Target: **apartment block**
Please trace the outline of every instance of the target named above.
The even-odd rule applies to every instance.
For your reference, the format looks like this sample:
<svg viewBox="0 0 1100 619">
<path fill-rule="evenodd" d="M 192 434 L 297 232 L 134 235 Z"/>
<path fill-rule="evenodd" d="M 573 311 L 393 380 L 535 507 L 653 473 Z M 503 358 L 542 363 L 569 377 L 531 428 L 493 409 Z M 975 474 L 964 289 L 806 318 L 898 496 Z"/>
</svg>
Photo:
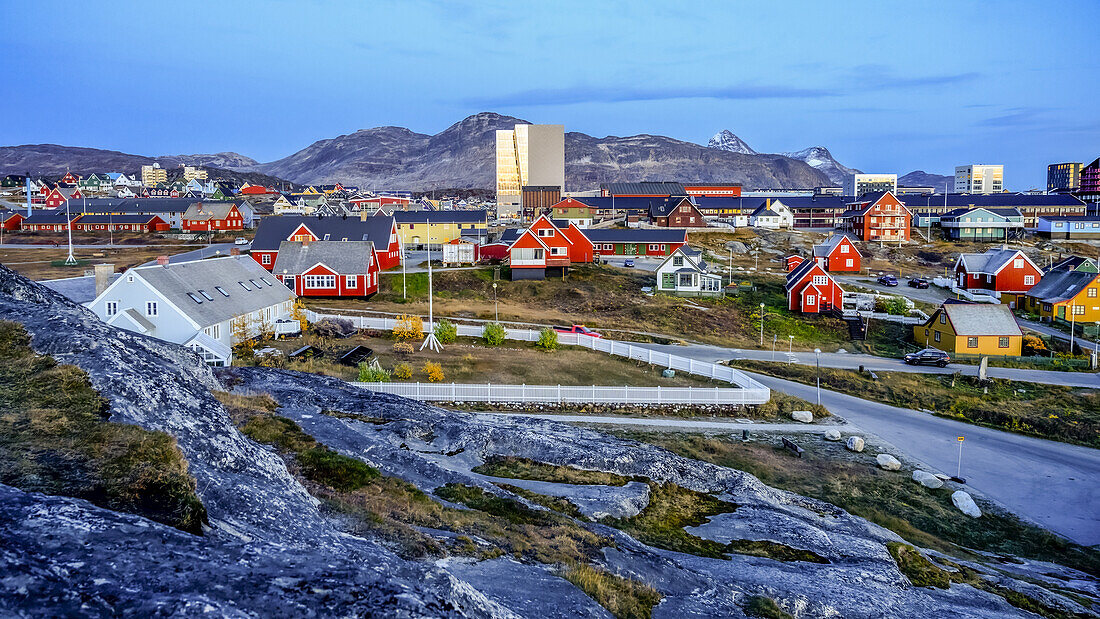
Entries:
<svg viewBox="0 0 1100 619">
<path fill-rule="evenodd" d="M 167 170 L 161 167 L 159 163 L 154 162 L 152 165 L 142 166 L 141 171 L 143 185 L 147 187 L 154 187 L 159 183 L 167 183 Z"/>
<path fill-rule="evenodd" d="M 183 176 L 186 181 L 195 180 L 208 180 L 208 172 L 202 168 L 194 166 L 187 166 L 183 166 Z"/>
<path fill-rule="evenodd" d="M 845 179 L 843 189 L 843 195 L 857 198 L 865 194 L 890 191 L 888 192 L 897 193 L 897 174 L 854 174 Z"/>
<path fill-rule="evenodd" d="M 1003 192 L 1004 188 L 1003 179 L 1003 165 L 971 164 L 956 167 L 954 193 L 986 194 Z"/>
<path fill-rule="evenodd" d="M 517 214 L 522 206 L 522 191 L 524 187 L 559 187 L 559 193 L 565 189 L 564 174 L 564 125 L 539 125 L 521 124 L 510 130 L 497 130 L 496 135 L 496 183 L 498 216 Z"/>
</svg>

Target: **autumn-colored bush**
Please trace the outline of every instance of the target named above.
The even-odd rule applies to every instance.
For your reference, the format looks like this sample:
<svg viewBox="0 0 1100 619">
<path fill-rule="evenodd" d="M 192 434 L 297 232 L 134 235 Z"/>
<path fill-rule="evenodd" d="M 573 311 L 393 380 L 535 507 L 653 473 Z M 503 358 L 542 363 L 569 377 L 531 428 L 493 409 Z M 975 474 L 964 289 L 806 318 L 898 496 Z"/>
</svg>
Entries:
<svg viewBox="0 0 1100 619">
<path fill-rule="evenodd" d="M 425 363 L 421 371 L 426 375 L 428 382 L 441 382 L 444 378 L 444 374 L 441 366 L 439 363 L 430 361 Z"/>
<path fill-rule="evenodd" d="M 417 339 L 423 336 L 423 322 L 420 316 L 401 315 L 398 319 L 393 330 L 394 336 L 401 340 Z"/>
<path fill-rule="evenodd" d="M 393 372 L 393 376 L 399 379 L 406 380 L 412 377 L 413 373 L 412 366 L 408 363 L 402 362 L 395 365 Z"/>
<path fill-rule="evenodd" d="M 406 341 L 402 341 L 393 343 L 392 350 L 395 354 L 406 355 L 412 354 L 414 351 L 412 344 Z"/>
</svg>

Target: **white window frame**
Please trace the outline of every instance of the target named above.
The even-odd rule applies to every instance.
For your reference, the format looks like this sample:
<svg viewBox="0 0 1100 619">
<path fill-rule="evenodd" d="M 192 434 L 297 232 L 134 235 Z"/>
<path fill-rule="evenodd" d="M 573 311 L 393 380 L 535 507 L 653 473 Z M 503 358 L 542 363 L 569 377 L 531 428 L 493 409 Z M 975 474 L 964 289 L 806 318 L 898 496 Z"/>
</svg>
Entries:
<svg viewBox="0 0 1100 619">
<path fill-rule="evenodd" d="M 118 313 L 118 301 L 107 301 L 105 304 L 105 315 L 108 317 L 112 317 Z"/>
<path fill-rule="evenodd" d="M 1034 275 L 1025 275 L 1024 278 L 1024 285 L 1033 285 L 1034 283 Z"/>
<path fill-rule="evenodd" d="M 811 294 L 806 296 L 806 303 L 804 303 L 808 306 L 816 306 L 816 295 Z"/>
<path fill-rule="evenodd" d="M 314 289 L 336 289 L 336 275 L 324 274 L 322 275 L 304 275 L 304 287 Z"/>
<path fill-rule="evenodd" d="M 814 275 L 812 281 L 813 285 L 817 286 L 826 285 L 828 284 L 828 276 L 824 275 Z"/>
<path fill-rule="evenodd" d="M 345 288 L 354 288 L 358 287 L 358 275 L 346 275 L 345 278 Z"/>
<path fill-rule="evenodd" d="M 271 256 L 269 253 L 265 253 L 261 255 L 261 260 L 262 264 L 266 265 L 270 265 L 271 263 Z"/>
</svg>

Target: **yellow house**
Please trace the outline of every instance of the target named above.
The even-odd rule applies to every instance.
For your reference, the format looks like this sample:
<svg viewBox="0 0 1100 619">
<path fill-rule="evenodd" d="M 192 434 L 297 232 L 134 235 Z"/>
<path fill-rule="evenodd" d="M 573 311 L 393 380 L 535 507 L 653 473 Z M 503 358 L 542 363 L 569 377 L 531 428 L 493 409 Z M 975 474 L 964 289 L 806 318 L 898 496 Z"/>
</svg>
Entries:
<svg viewBox="0 0 1100 619">
<path fill-rule="evenodd" d="M 438 249 L 443 245 L 461 237 L 485 238 L 487 234 L 487 221 L 486 210 L 471 210 L 467 211 L 394 211 L 392 215 L 395 221 L 401 242 L 406 249 L 421 249 L 429 245 L 433 250 Z"/>
<path fill-rule="evenodd" d="M 1022 354 L 1022 343 L 1023 335 L 1009 306 L 1001 304 L 948 303 L 943 303 L 924 324 L 914 326 L 914 340 L 917 344 L 939 349 L 950 353 L 995 356 L 1018 356 Z"/>
<path fill-rule="evenodd" d="M 1092 323 L 1100 321 L 1100 274 L 1081 271 L 1049 271 L 1040 282 L 1023 294 L 1018 296 L 1016 309 L 1039 315 L 1041 320 L 1050 322 L 1056 319 L 1061 321 L 1081 323 Z"/>
</svg>

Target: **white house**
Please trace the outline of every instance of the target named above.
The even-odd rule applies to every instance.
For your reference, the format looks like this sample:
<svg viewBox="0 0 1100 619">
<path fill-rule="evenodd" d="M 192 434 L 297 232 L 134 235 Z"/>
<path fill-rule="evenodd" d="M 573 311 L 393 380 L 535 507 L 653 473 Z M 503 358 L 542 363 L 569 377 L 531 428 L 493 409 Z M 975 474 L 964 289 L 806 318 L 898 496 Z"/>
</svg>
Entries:
<svg viewBox="0 0 1100 619">
<path fill-rule="evenodd" d="M 700 252 L 684 244 L 674 250 L 658 267 L 656 271 L 658 284 L 657 288 L 658 292 L 681 296 L 717 296 L 722 294 L 721 275 L 707 273 L 707 265 L 704 261 Z"/>
<path fill-rule="evenodd" d="M 100 319 L 114 326 L 185 346 L 194 350 L 212 365 L 221 366 L 231 364 L 235 324 L 239 324 L 251 338 L 263 330 L 274 330 L 276 320 L 290 315 L 295 295 L 248 255 L 169 264 L 163 259 L 155 265 L 137 267 L 127 270 L 97 296 L 88 306 Z"/>
<path fill-rule="evenodd" d="M 762 205 L 753 211 L 749 218 L 749 226 L 768 229 L 789 229 L 793 227 L 793 214 L 790 208 L 777 199 L 768 199 L 764 205 Z"/>
</svg>

